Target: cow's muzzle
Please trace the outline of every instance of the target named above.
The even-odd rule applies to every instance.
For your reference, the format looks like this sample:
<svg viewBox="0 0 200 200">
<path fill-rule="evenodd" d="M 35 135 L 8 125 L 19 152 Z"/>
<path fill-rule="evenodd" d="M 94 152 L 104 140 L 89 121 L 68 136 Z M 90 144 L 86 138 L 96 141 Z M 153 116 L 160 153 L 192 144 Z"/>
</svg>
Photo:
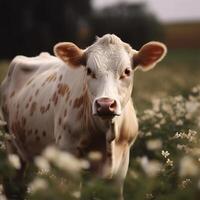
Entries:
<svg viewBox="0 0 200 200">
<path fill-rule="evenodd" d="M 117 101 L 113 99 L 107 98 L 100 98 L 95 100 L 95 108 L 96 112 L 95 114 L 102 117 L 113 117 L 117 115 L 118 115 L 117 112 Z"/>
</svg>

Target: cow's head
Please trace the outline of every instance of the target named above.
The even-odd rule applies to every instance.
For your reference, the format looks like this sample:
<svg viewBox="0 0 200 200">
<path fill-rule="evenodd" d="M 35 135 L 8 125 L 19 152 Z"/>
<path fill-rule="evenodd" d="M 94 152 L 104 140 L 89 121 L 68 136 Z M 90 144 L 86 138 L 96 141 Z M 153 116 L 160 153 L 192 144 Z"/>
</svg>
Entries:
<svg viewBox="0 0 200 200">
<path fill-rule="evenodd" d="M 119 115 L 122 113 L 123 109 L 128 101 L 130 99 L 133 85 L 133 79 L 134 71 L 139 68 L 145 71 L 152 69 L 158 62 L 162 60 L 165 55 L 167 50 L 165 44 L 158 42 L 150 42 L 146 44 L 138 51 L 131 48 L 128 44 L 121 41 L 117 36 L 108 34 L 97 40 L 94 44 L 83 50 L 76 46 L 75 44 L 66 42 L 58 43 L 54 48 L 55 55 L 60 58 L 70 66 L 76 68 L 81 66 L 85 66 L 85 73 L 87 76 L 87 84 L 92 103 L 92 111 L 94 115 L 98 115 L 104 117 Z"/>
</svg>

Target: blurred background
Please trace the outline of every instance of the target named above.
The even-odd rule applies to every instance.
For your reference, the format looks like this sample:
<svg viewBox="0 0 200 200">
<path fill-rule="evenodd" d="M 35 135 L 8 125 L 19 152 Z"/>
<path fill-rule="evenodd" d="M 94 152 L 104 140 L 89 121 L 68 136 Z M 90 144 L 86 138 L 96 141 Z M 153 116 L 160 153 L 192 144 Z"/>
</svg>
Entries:
<svg viewBox="0 0 200 200">
<path fill-rule="evenodd" d="M 148 73 L 137 72 L 135 83 L 135 100 L 139 110 L 144 108 L 154 96 L 162 96 L 184 92 L 198 83 L 200 72 L 200 11 L 200 0 L 170 0 L 166 1 L 156 0 L 58 0 L 13 0 L 0 0 L 0 50 L 1 68 L 0 80 L 2 80 L 8 65 L 8 61 L 16 55 L 22 54 L 28 56 L 34 56 L 38 54 L 42 51 L 47 51 L 51 53 L 54 45 L 58 42 L 63 41 L 71 41 L 83 48 L 89 45 L 95 40 L 95 36 L 101 36 L 106 33 L 115 33 L 123 40 L 131 44 L 133 48 L 138 49 L 145 43 L 152 40 L 162 41 L 168 46 L 169 52 L 164 62 L 156 69 Z"/>
</svg>

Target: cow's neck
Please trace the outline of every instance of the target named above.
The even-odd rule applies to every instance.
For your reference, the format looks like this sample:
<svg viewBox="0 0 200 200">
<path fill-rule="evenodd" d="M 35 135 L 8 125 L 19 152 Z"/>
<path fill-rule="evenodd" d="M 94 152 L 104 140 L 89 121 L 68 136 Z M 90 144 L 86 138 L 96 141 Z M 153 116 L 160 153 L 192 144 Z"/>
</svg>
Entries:
<svg viewBox="0 0 200 200">
<path fill-rule="evenodd" d="M 87 87 L 86 83 L 84 87 L 85 88 L 84 93 L 83 104 L 82 117 L 81 115 L 82 124 L 84 128 L 86 134 L 85 135 L 80 142 L 80 152 L 82 152 L 83 156 L 88 154 L 89 152 L 96 151 L 100 152 L 102 156 L 102 160 L 98 163 L 94 163 L 94 166 L 91 162 L 91 170 L 94 170 L 93 171 L 101 176 L 106 176 L 106 177 L 110 176 L 112 167 L 112 162 L 111 155 L 112 153 L 111 142 L 114 138 L 114 122 L 106 120 L 102 120 L 102 119 L 92 114 L 92 103 L 89 96 L 87 88 Z M 86 143 L 84 142 L 87 141 Z"/>
</svg>

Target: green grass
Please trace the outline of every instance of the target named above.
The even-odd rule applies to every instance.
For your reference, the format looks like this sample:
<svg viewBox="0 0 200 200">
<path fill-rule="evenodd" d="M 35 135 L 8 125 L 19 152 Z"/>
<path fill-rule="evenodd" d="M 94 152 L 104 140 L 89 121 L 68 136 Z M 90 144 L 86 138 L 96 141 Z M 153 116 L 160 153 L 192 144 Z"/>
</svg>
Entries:
<svg viewBox="0 0 200 200">
<path fill-rule="evenodd" d="M 1 61 L 0 64 L 0 83 L 2 81 L 5 76 L 6 75 L 9 64 L 9 62 L 7 61 Z"/>
</svg>

